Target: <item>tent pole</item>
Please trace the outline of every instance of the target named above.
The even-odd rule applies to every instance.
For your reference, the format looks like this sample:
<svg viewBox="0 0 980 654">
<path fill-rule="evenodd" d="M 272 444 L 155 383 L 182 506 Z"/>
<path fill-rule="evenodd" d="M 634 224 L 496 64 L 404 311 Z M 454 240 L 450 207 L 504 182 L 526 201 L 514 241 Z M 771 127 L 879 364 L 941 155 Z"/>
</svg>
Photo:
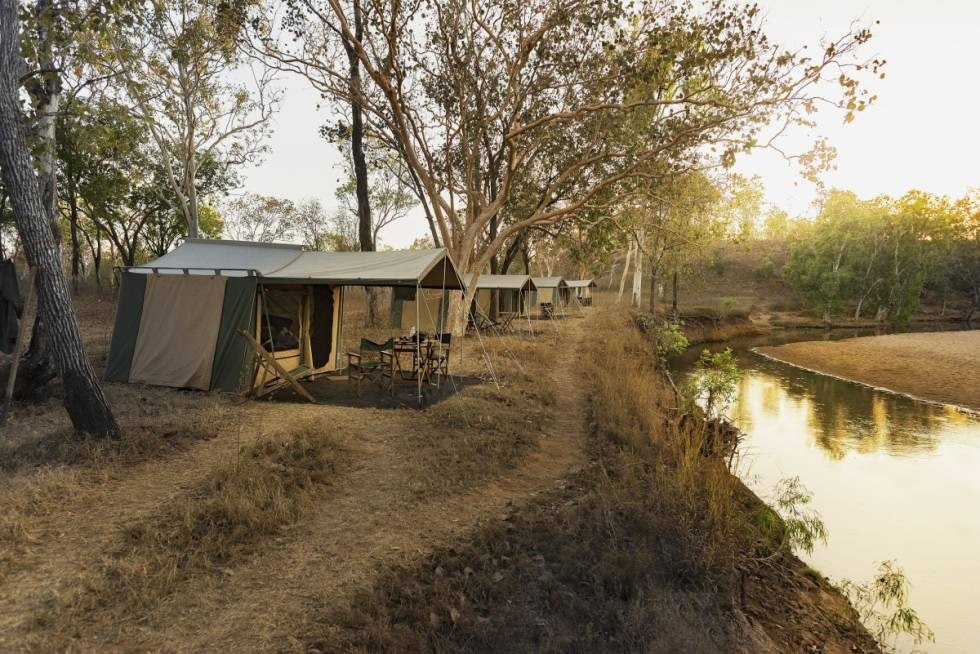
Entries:
<svg viewBox="0 0 980 654">
<path fill-rule="evenodd" d="M 420 302 L 422 301 L 421 288 L 417 281 L 416 290 L 416 314 L 415 329 L 416 351 L 417 396 L 418 408 L 422 409 L 422 376 L 421 341 L 419 328 L 420 326 Z"/>
<path fill-rule="evenodd" d="M 3 405 L 0 409 L 0 425 L 5 422 L 11 405 L 20 361 L 27 337 L 28 313 L 28 306 L 32 299 L 33 294 L 35 273 L 33 268 L 28 267 L 25 282 L 25 289 L 22 301 L 22 308 L 16 343 L 12 358 L 5 392 Z"/>
<path fill-rule="evenodd" d="M 528 337 L 531 337 L 533 334 L 533 330 L 531 321 L 530 310 L 530 288 L 528 288 L 526 294 L 522 293 L 518 296 L 523 295 L 524 299 L 524 308 L 528 325 Z"/>
</svg>

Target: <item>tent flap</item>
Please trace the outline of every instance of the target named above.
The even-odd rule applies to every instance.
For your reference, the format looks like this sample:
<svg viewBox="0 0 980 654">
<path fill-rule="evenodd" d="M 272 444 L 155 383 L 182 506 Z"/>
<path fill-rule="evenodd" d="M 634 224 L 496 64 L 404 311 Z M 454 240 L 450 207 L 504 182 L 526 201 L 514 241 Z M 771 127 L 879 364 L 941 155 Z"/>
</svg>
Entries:
<svg viewBox="0 0 980 654">
<path fill-rule="evenodd" d="M 254 277 L 226 278 L 223 306 L 219 330 L 215 350 L 211 381 L 211 389 L 229 392 L 240 392 L 250 387 L 253 371 L 253 351 L 241 335 L 241 331 L 254 332 L 256 281 Z"/>
<path fill-rule="evenodd" d="M 221 321 L 223 303 L 227 278 L 219 276 L 153 274 L 147 278 L 143 309 L 130 370 L 129 382 L 206 390 L 210 388 L 214 358 Z"/>
<path fill-rule="evenodd" d="M 142 314 L 147 275 L 122 272 L 116 313 L 111 343 L 106 365 L 105 379 L 114 382 L 128 382 Z"/>
</svg>

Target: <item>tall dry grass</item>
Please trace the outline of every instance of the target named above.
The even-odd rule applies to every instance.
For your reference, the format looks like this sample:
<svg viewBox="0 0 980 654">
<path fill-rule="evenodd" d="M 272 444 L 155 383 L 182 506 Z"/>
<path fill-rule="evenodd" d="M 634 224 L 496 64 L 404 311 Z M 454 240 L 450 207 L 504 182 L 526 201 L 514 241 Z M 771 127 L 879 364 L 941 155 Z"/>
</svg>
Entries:
<svg viewBox="0 0 980 654">
<path fill-rule="evenodd" d="M 607 337 L 589 341 L 585 356 L 588 374 L 594 390 L 590 397 L 591 420 L 597 433 L 618 446 L 609 455 L 617 459 L 622 473 L 622 485 L 653 495 L 662 524 L 677 547 L 674 558 L 680 574 L 693 574 L 695 578 L 730 578 L 734 573 L 734 553 L 744 532 L 744 514 L 736 498 L 739 482 L 729 469 L 729 458 L 716 445 L 716 432 L 712 424 L 683 412 L 684 403 L 659 369 L 655 343 L 634 326 L 632 317 L 628 313 L 612 311 L 598 316 L 596 330 Z"/>
<path fill-rule="evenodd" d="M 115 546 L 82 582 L 77 592 L 53 602 L 49 610 L 36 615 L 36 626 L 45 628 L 46 637 L 58 640 L 57 648 L 70 644 L 80 628 L 99 623 L 100 616 L 114 622 L 119 616 L 142 619 L 160 602 L 193 577 L 215 573 L 236 562 L 305 515 L 335 478 L 341 452 L 319 428 L 311 427 L 289 436 L 269 437 L 242 451 L 237 461 L 213 472 L 193 489 L 175 498 L 163 511 L 142 518 L 122 529 Z"/>
</svg>

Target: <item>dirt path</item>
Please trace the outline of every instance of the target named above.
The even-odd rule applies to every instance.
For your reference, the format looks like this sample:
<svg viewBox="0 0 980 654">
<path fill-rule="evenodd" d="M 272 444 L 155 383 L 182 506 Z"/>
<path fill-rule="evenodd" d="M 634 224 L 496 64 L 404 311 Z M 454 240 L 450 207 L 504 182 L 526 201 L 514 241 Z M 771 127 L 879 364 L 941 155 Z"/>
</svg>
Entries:
<svg viewBox="0 0 980 654">
<path fill-rule="evenodd" d="M 308 628 L 311 611 L 321 613 L 346 602 L 353 591 L 370 584 L 379 568 L 415 558 L 474 529 L 487 521 L 500 520 L 512 507 L 557 484 L 585 460 L 582 388 L 573 371 L 574 357 L 565 357 L 553 376 L 557 395 L 554 421 L 537 446 L 521 463 L 507 474 L 461 494 L 416 503 L 404 497 L 403 465 L 392 442 L 399 434 L 363 433 L 355 456 L 362 464 L 345 477 L 341 493 L 331 497 L 317 514 L 306 518 L 281 548 L 274 548 L 250 565 L 241 566 L 215 586 L 205 583 L 192 593 L 182 593 L 160 618 L 157 628 L 144 634 L 140 644 L 152 648 L 168 643 L 188 652 L 216 648 L 229 651 L 266 651 L 290 646 L 290 635 Z M 563 335 L 563 340 L 577 342 L 581 337 L 580 321 L 573 321 Z M 188 596 L 196 599 L 187 605 Z"/>
<path fill-rule="evenodd" d="M 290 430 L 291 425 L 322 424 L 324 431 L 334 434 L 350 465 L 343 470 L 317 510 L 252 555 L 219 573 L 195 576 L 148 615 L 134 615 L 122 625 L 100 620 L 83 628 L 78 644 L 84 649 L 116 649 L 265 651 L 290 647 L 291 636 L 309 629 L 312 618 L 344 603 L 353 592 L 370 584 L 379 568 L 411 560 L 490 521 L 501 519 L 512 507 L 555 485 L 585 461 L 583 391 L 574 370 L 574 357 L 562 356 L 552 373 L 555 394 L 554 417 L 531 451 L 501 475 L 466 487 L 466 491 L 432 496 L 412 494 L 411 462 L 405 460 L 404 430 L 425 426 L 424 418 L 414 412 L 286 404 L 250 403 L 232 408 L 222 419 L 222 433 L 168 459 L 113 472 L 114 477 L 82 484 L 33 524 L 35 540 L 19 568 L 3 579 L 4 592 L 0 594 L 0 649 L 22 648 L 36 611 L 58 597 L 68 596 L 118 540 L 122 528 L 157 511 L 217 468 L 229 465 L 239 448 L 264 435 Z M 563 349 L 577 347 L 583 331 L 580 319 L 563 322 L 561 337 Z"/>
<path fill-rule="evenodd" d="M 980 329 L 971 331 L 918 333 L 855 338 L 836 341 L 808 341 L 773 347 L 758 348 L 759 353 L 805 368 L 932 401 L 953 404 L 980 412 Z"/>
</svg>

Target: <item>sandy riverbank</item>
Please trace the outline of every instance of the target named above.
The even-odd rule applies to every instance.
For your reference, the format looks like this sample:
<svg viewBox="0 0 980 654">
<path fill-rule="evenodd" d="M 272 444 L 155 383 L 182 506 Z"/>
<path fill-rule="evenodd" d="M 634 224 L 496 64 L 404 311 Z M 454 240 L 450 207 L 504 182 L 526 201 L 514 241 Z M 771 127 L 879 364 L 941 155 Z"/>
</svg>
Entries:
<svg viewBox="0 0 980 654">
<path fill-rule="evenodd" d="M 957 405 L 980 411 L 980 330 L 955 332 L 934 332 L 855 338 L 838 341 L 811 341 L 757 348 L 760 353 L 802 367 L 929 400 Z"/>
</svg>

